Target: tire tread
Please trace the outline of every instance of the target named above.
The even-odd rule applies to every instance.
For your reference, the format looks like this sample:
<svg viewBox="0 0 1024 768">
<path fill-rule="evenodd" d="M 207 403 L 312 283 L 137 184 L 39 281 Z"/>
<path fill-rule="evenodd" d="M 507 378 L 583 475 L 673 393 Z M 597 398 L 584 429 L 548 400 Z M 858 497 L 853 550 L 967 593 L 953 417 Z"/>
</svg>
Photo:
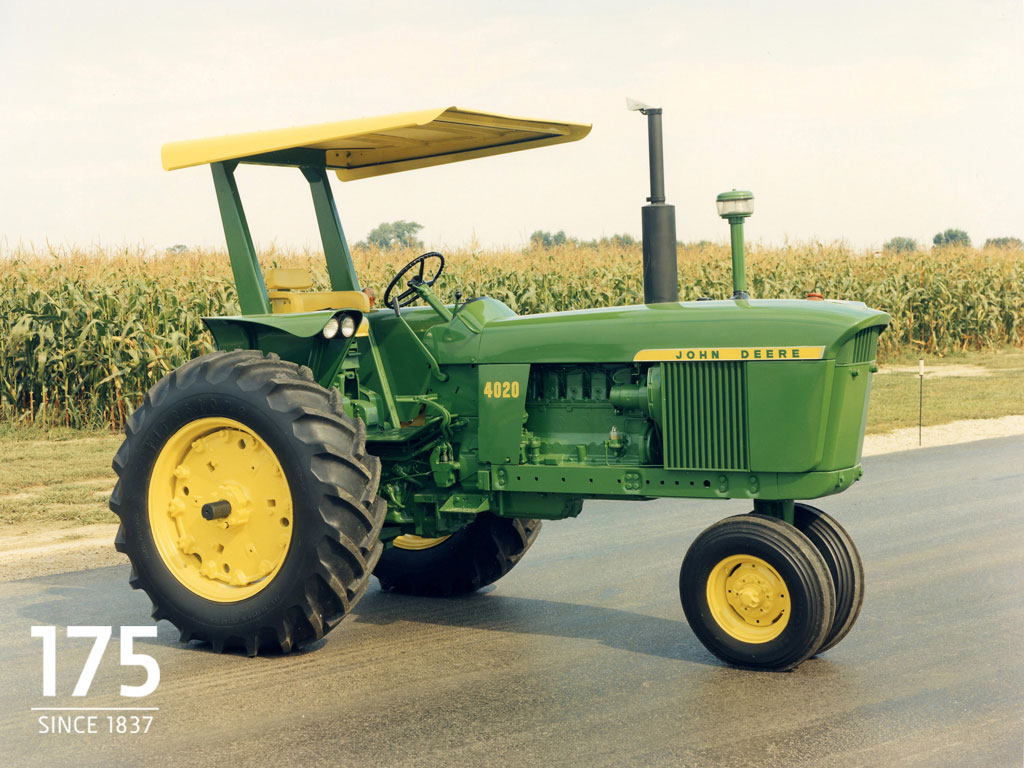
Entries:
<svg viewBox="0 0 1024 768">
<path fill-rule="evenodd" d="M 147 393 L 142 404 L 127 421 L 124 440 L 112 463 L 118 478 L 109 506 L 121 521 L 114 547 L 128 555 L 133 565 L 130 586 L 146 591 L 154 603 L 154 613 L 170 620 L 180 630 L 182 642 L 207 641 L 217 653 L 238 646 L 251 656 L 266 651 L 288 652 L 302 642 L 320 639 L 347 614 L 365 591 L 383 546 L 378 538 L 387 506 L 376 494 L 381 469 L 379 459 L 366 453 L 364 424 L 344 414 L 337 392 L 316 385 L 310 369 L 252 349 L 228 352 L 218 351 L 196 358 L 168 374 Z M 309 475 L 319 499 L 310 532 L 318 539 L 316 559 L 283 607 L 269 612 L 265 622 L 242 633 L 230 627 L 214 629 L 199 625 L 177 607 L 157 605 L 158 593 L 148 575 L 144 556 L 132 545 L 148 513 L 144 510 L 125 508 L 125 487 L 139 482 L 139 468 L 131 466 L 134 447 L 172 395 L 184 396 L 229 383 L 242 393 L 267 404 L 267 413 L 287 426 L 301 454 L 309 457 Z M 317 424 L 314 431 L 303 424 Z"/>
</svg>

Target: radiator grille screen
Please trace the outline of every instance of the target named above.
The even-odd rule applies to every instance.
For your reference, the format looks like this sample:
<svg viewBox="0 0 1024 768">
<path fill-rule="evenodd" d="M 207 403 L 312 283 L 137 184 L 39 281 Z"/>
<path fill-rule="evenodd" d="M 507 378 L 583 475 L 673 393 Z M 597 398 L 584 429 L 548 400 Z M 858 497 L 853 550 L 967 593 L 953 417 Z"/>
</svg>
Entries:
<svg viewBox="0 0 1024 768">
<path fill-rule="evenodd" d="M 862 363 L 869 362 L 875 359 L 877 345 L 877 341 L 879 334 L 878 328 L 874 327 L 860 331 L 854 336 L 853 343 L 854 346 L 852 364 Z"/>
<path fill-rule="evenodd" d="M 663 431 L 665 466 L 671 469 L 745 470 L 749 467 L 747 436 L 746 387 L 746 362 L 663 362 L 664 421 Z"/>
</svg>

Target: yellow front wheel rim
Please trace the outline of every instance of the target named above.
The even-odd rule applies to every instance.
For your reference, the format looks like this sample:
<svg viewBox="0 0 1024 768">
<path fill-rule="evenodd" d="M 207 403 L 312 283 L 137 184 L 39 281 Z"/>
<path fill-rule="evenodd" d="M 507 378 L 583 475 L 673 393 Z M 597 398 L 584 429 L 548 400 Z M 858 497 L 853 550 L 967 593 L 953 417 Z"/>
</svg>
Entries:
<svg viewBox="0 0 1024 768">
<path fill-rule="evenodd" d="M 787 626 L 791 612 L 791 599 L 786 583 L 775 568 L 761 558 L 749 555 L 734 555 L 725 558 L 712 568 L 707 581 L 707 598 L 710 611 L 717 624 L 730 636 L 742 642 L 755 644 L 768 642 L 778 637 Z"/>
<path fill-rule="evenodd" d="M 236 602 L 250 597 L 268 586 L 280 570 L 288 553 L 293 533 L 293 505 L 289 485 L 277 455 L 253 430 L 236 420 L 210 416 L 186 424 L 166 441 L 154 464 L 148 491 L 148 517 L 157 551 L 171 574 L 192 593 L 215 602 Z M 203 506 L 213 504 L 223 517 L 203 519 Z"/>
</svg>

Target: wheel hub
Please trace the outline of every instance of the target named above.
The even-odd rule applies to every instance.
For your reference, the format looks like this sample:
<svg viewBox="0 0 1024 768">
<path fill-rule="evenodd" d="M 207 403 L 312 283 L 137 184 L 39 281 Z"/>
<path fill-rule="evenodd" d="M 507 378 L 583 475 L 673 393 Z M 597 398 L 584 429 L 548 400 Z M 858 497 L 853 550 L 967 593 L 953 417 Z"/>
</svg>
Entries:
<svg viewBox="0 0 1024 768">
<path fill-rule="evenodd" d="M 157 546 L 165 565 L 180 582 L 197 594 L 215 601 L 230 602 L 247 598 L 266 586 L 282 565 L 292 538 L 293 516 L 290 488 L 274 452 L 255 432 L 239 422 L 222 418 L 203 418 L 185 425 L 166 442 L 154 465 L 149 494 L 149 518 Z M 225 511 L 225 503 L 231 512 L 206 520 L 202 509 Z"/>
<path fill-rule="evenodd" d="M 748 623 L 757 624 L 767 617 L 773 615 L 773 607 L 778 601 L 778 595 L 774 592 L 771 581 L 763 576 L 754 564 L 746 563 L 739 566 L 726 580 L 727 601 Z"/>
<path fill-rule="evenodd" d="M 719 626 L 731 636 L 744 642 L 755 643 L 767 642 L 779 636 L 787 624 L 791 608 L 788 588 L 778 571 L 763 559 L 750 555 L 736 555 L 725 558 L 714 567 L 709 575 L 707 588 L 708 604 L 712 614 Z"/>
</svg>

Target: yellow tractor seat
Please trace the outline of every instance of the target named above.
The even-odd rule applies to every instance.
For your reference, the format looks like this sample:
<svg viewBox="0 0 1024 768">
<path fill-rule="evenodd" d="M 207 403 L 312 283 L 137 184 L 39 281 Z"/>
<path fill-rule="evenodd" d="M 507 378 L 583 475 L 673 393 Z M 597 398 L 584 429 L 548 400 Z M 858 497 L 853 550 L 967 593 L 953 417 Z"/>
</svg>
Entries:
<svg viewBox="0 0 1024 768">
<path fill-rule="evenodd" d="M 362 291 L 335 291 L 313 292 L 308 290 L 313 284 L 312 278 L 307 270 L 299 268 L 276 268 L 266 270 L 264 278 L 272 311 L 276 313 L 290 313 L 309 312 L 330 309 L 356 309 L 363 313 L 370 312 L 370 298 Z"/>
</svg>

